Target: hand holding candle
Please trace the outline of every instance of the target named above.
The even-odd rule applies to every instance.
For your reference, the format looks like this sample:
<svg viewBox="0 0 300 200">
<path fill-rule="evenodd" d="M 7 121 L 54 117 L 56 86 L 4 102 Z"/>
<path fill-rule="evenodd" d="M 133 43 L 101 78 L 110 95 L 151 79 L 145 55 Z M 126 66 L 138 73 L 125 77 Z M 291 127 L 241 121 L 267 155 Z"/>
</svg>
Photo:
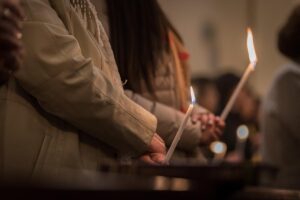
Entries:
<svg viewBox="0 0 300 200">
<path fill-rule="evenodd" d="M 223 120 L 211 113 L 207 112 L 208 113 L 202 113 L 194 114 L 194 118 L 196 114 L 196 118 L 193 119 L 196 120 L 201 123 L 201 137 L 199 143 L 201 145 L 206 145 L 220 138 L 225 127 L 225 124 Z"/>
<path fill-rule="evenodd" d="M 155 133 L 153 137 L 149 146 L 148 152 L 140 157 L 140 160 L 146 163 L 154 165 L 163 164 L 164 164 L 166 149 L 165 144 L 163 140 L 159 135 Z"/>
<path fill-rule="evenodd" d="M 194 92 L 192 87 L 190 87 L 191 97 L 191 103 L 180 126 L 170 147 L 166 155 L 165 163 L 168 164 L 180 139 L 188 121 L 192 113 L 194 107 L 195 101 L 195 97 Z"/>
<path fill-rule="evenodd" d="M 239 83 L 233 93 L 226 106 L 221 115 L 221 119 L 225 120 L 226 119 L 234 104 L 236 100 L 238 95 L 248 79 L 249 76 L 255 68 L 257 61 L 257 59 L 254 47 L 253 37 L 252 33 L 250 29 L 248 29 L 247 43 L 248 51 L 250 62 Z"/>
</svg>

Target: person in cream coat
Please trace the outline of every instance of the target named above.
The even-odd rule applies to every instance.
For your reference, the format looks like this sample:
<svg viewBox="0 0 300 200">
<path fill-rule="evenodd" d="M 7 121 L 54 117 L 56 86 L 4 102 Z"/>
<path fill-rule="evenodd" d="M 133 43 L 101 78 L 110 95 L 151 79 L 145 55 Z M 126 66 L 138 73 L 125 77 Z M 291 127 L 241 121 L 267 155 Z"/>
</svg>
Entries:
<svg viewBox="0 0 300 200">
<path fill-rule="evenodd" d="M 0 106 L 1 162 L 2 170 L 5 176 L 20 175 L 26 178 L 43 172 L 55 175 L 61 168 L 96 170 L 104 161 L 116 161 L 120 157 L 139 158 L 149 163 L 156 164 L 164 161 L 165 151 L 164 141 L 155 133 L 157 124 L 157 120 L 153 115 L 136 104 L 125 95 L 109 42 L 101 23 L 95 13 L 94 7 L 89 0 L 23 0 L 25 19 L 23 23 L 23 40 L 26 51 L 23 65 L 9 82 L 0 88 Z"/>
</svg>

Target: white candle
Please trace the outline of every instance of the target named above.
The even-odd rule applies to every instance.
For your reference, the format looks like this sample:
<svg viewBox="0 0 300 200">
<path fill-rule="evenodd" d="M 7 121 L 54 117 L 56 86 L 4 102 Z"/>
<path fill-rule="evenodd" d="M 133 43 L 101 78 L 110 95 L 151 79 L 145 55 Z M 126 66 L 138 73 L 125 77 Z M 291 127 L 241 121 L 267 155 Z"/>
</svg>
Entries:
<svg viewBox="0 0 300 200">
<path fill-rule="evenodd" d="M 225 120 L 226 119 L 234 104 L 238 96 L 238 95 L 246 82 L 249 76 L 254 69 L 255 66 L 251 63 L 250 63 L 242 77 L 239 83 L 235 89 L 233 93 L 226 106 L 221 115 L 221 119 Z"/>
<path fill-rule="evenodd" d="M 195 101 L 195 97 L 194 92 L 192 87 L 190 87 L 191 96 L 192 102 L 189 106 L 189 107 L 184 117 L 183 121 L 182 121 L 178 130 L 167 153 L 166 155 L 165 162 L 167 164 L 169 164 L 170 159 L 172 156 L 177 145 L 181 138 L 182 134 L 191 115 L 194 107 Z"/>
<path fill-rule="evenodd" d="M 228 102 L 221 115 L 221 119 L 224 120 L 226 119 L 234 104 L 241 90 L 248 79 L 249 75 L 254 71 L 257 61 L 256 53 L 255 52 L 252 33 L 250 29 L 248 29 L 247 44 L 250 63 L 246 69 L 238 85 L 237 86 Z"/>
</svg>

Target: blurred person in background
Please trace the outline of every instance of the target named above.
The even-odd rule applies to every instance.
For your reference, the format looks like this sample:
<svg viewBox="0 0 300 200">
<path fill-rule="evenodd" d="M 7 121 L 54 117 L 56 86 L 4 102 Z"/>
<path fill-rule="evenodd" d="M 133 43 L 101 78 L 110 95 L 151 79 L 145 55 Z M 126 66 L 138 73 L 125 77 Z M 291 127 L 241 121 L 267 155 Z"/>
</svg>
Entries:
<svg viewBox="0 0 300 200">
<path fill-rule="evenodd" d="M 124 1 L 114 0 L 93 0 L 99 15 L 104 19 L 108 19 L 103 24 L 110 37 L 110 40 L 122 80 L 128 96 L 137 103 L 153 113 L 158 119 L 158 132 L 166 142 L 167 146 L 171 144 L 190 102 L 190 79 L 188 62 L 189 55 L 183 44 L 183 40 L 166 16 L 156 0 L 149 0 L 145 1 L 135 0 Z M 177 158 L 182 158 L 191 157 L 203 160 L 198 148 L 199 144 L 207 144 L 220 137 L 224 123 L 214 115 L 205 113 L 206 114 L 195 114 L 196 123 L 189 122 L 177 147 L 183 151 L 177 153 Z M 207 124 L 205 129 L 201 128 L 201 120 L 203 125 Z"/>
<path fill-rule="evenodd" d="M 216 113 L 219 103 L 219 93 L 218 91 L 214 80 L 209 78 L 202 77 L 200 78 L 193 79 L 192 84 L 195 91 L 196 96 L 198 104 L 213 113 Z"/>
<path fill-rule="evenodd" d="M 244 160 L 237 152 L 237 131 L 238 127 L 242 125 L 246 125 L 249 130 L 250 134 L 246 144 L 245 153 L 244 151 L 245 159 L 247 160 L 251 159 L 252 155 L 257 151 L 257 145 L 258 143 L 256 138 L 258 133 L 258 118 L 259 102 L 247 84 L 241 91 L 238 96 L 234 105 L 226 120 L 227 125 L 224 130 L 224 133 L 221 140 L 227 144 L 228 161 L 238 162 Z M 217 87 L 219 92 L 220 98 L 217 114 L 221 114 L 233 92 L 240 80 L 240 77 L 232 73 L 227 73 L 220 76 L 216 81 Z M 251 144 L 250 140 L 253 140 L 254 144 Z"/>
<path fill-rule="evenodd" d="M 283 55 L 290 59 L 290 62 L 282 67 L 277 73 L 265 98 L 263 104 L 261 126 L 262 126 L 263 140 L 262 144 L 263 152 L 263 161 L 276 166 L 279 168 L 279 173 L 276 185 L 287 188 L 293 188 L 300 189 L 300 163 L 299 159 L 300 145 L 300 6 L 298 4 L 284 25 L 279 32 L 277 42 L 279 50 Z"/>
<path fill-rule="evenodd" d="M 22 52 L 22 44 L 20 40 L 22 36 L 21 29 L 21 21 L 23 18 L 23 14 L 19 4 L 19 0 L 0 0 L 0 85 L 6 83 L 9 79 L 13 72 L 19 68 L 21 64 Z"/>
</svg>

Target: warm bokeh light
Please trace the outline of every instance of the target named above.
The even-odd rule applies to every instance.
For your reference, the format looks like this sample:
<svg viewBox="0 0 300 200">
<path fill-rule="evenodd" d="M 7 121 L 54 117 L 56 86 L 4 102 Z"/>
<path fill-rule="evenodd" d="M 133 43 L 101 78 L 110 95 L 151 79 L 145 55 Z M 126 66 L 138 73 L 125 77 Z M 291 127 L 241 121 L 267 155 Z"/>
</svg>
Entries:
<svg viewBox="0 0 300 200">
<path fill-rule="evenodd" d="M 250 62 L 254 64 L 253 66 L 255 66 L 256 62 L 257 62 L 257 58 L 254 45 L 253 36 L 252 32 L 250 28 L 248 28 L 247 33 L 247 45 L 249 57 Z"/>
<path fill-rule="evenodd" d="M 216 142 L 211 143 L 210 148 L 211 151 L 216 154 L 225 154 L 227 150 L 227 147 L 225 143 L 218 141 L 214 141 Z"/>
<path fill-rule="evenodd" d="M 237 135 L 238 139 L 242 140 L 246 140 L 248 138 L 249 134 L 249 130 L 247 126 L 246 125 L 242 125 L 238 127 L 237 131 Z"/>
</svg>

